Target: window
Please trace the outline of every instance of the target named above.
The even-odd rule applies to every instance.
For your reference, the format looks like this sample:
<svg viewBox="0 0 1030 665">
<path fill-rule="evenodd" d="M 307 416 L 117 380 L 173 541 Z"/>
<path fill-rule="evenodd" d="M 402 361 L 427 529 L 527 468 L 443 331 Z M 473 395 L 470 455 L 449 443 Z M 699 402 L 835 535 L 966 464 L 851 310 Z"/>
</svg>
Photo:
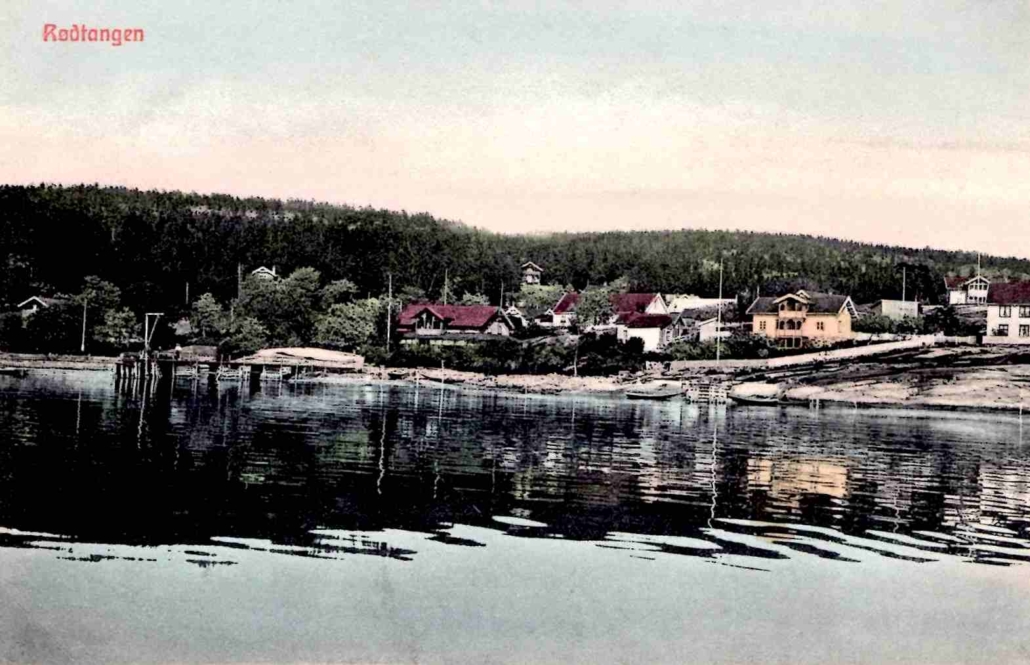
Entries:
<svg viewBox="0 0 1030 665">
<path fill-rule="evenodd" d="M 822 331 L 826 330 L 825 329 L 825 322 L 817 322 L 816 326 L 817 330 Z"/>
<path fill-rule="evenodd" d="M 1006 324 L 1001 324 L 997 326 L 996 333 L 997 336 L 1009 336 L 1009 326 Z"/>
<path fill-rule="evenodd" d="M 759 326 L 759 330 L 764 331 L 766 330 L 767 326 L 767 322 L 765 321 L 760 321 Z"/>
<path fill-rule="evenodd" d="M 1030 325 L 1019 325 L 1019 337 L 1030 337 Z"/>
<path fill-rule="evenodd" d="M 1010 318 L 1012 314 L 1012 310 L 1011 306 L 1001 306 L 999 309 L 999 318 Z"/>
<path fill-rule="evenodd" d="M 1021 305 L 1019 308 L 1019 318 L 1030 318 L 1030 306 L 1025 306 Z"/>
</svg>

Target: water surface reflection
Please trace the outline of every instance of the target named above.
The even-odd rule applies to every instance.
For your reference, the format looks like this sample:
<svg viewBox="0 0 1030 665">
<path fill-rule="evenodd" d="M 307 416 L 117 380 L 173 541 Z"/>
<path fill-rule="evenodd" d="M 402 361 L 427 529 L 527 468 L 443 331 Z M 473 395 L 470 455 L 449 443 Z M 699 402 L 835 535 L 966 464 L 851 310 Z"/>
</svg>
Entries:
<svg viewBox="0 0 1030 665">
<path fill-rule="evenodd" d="M 418 556 L 418 545 L 392 543 L 391 533 L 424 534 L 426 541 L 475 549 L 484 543 L 455 533 L 455 524 L 485 528 L 521 537 L 580 541 L 647 561 L 664 553 L 704 558 L 717 563 L 763 570 L 763 561 L 813 556 L 851 564 L 872 555 L 907 563 L 925 563 L 948 557 L 1003 566 L 1030 561 L 1030 456 L 1015 418 L 822 409 L 702 408 L 677 402 L 643 403 L 600 397 L 541 397 L 393 385 L 266 385 L 254 390 L 162 384 L 149 396 L 116 391 L 106 375 L 59 374 L 0 380 L 0 547 L 40 547 L 77 561 L 181 559 L 200 566 L 232 564 L 234 549 L 336 560 L 358 554 L 408 562 Z M 138 547 L 117 555 L 119 545 Z"/>
</svg>

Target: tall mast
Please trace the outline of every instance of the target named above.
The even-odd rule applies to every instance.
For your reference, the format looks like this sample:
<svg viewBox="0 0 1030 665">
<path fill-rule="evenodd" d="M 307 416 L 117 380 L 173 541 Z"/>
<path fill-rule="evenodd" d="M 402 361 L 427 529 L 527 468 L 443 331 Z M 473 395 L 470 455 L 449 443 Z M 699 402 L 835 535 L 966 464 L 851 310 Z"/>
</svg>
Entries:
<svg viewBox="0 0 1030 665">
<path fill-rule="evenodd" d="M 716 331 L 717 351 L 716 361 L 719 365 L 721 358 L 721 318 L 723 291 L 723 263 L 720 261 L 719 288 Z"/>
<path fill-rule="evenodd" d="M 392 304 L 392 272 L 388 276 L 388 299 L 387 310 L 386 333 L 386 345 L 387 351 L 389 351 L 391 332 Z"/>
<path fill-rule="evenodd" d="M 906 280 L 907 266 L 903 266 L 903 273 L 902 296 L 902 301 L 906 301 Z"/>
</svg>

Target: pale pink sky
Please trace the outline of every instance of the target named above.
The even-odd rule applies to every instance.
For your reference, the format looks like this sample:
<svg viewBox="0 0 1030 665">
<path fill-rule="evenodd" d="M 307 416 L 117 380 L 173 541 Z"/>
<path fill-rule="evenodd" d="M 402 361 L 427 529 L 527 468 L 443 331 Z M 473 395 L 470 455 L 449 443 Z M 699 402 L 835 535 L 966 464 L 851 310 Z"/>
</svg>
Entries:
<svg viewBox="0 0 1030 665">
<path fill-rule="evenodd" d="M 908 245 L 966 249 L 1030 257 L 1030 50 L 1030 5 L 1013 0 L 979 3 L 954 0 L 698 3 L 649 3 L 646 10 L 596 3 L 504 4 L 383 2 L 366 4 L 304 3 L 302 12 L 287 3 L 181 3 L 170 13 L 165 3 L 105 1 L 85 11 L 71 2 L 18 2 L 0 8 L 0 73 L 0 182 L 82 182 L 318 200 L 420 211 L 498 231 L 718 228 L 810 233 Z M 45 22 L 143 27 L 147 41 L 138 45 L 42 44 Z"/>
</svg>

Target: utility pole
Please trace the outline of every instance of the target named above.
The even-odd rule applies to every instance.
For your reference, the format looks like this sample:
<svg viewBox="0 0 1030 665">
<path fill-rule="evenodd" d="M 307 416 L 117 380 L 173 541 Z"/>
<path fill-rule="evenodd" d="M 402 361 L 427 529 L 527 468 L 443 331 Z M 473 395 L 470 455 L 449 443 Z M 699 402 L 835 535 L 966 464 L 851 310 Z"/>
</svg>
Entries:
<svg viewBox="0 0 1030 665">
<path fill-rule="evenodd" d="M 185 285 L 185 303 L 188 307 L 189 303 L 189 282 L 187 281 Z"/>
<path fill-rule="evenodd" d="M 448 271 L 445 267 L 445 278 L 443 290 L 443 306 L 448 304 L 449 289 L 448 280 Z"/>
<path fill-rule="evenodd" d="M 242 286 L 242 264 L 238 262 L 237 271 L 237 299 L 241 298 Z"/>
<path fill-rule="evenodd" d="M 720 260 L 719 292 L 718 299 L 719 301 L 717 313 L 716 335 L 717 343 L 717 353 L 716 358 L 717 366 L 721 360 L 721 319 L 723 291 L 723 264 Z"/>
<path fill-rule="evenodd" d="M 903 266 L 903 274 L 902 297 L 902 301 L 906 301 L 906 286 L 907 266 Z"/>
<path fill-rule="evenodd" d="M 387 310 L 386 333 L 386 345 L 387 351 L 389 351 L 391 336 L 392 303 L 392 273 L 388 273 L 388 301 Z"/>
<path fill-rule="evenodd" d="M 83 310 L 82 331 L 80 352 L 85 353 L 86 329 L 86 323 L 87 311 L 88 297 L 85 297 L 83 304 Z"/>
</svg>

